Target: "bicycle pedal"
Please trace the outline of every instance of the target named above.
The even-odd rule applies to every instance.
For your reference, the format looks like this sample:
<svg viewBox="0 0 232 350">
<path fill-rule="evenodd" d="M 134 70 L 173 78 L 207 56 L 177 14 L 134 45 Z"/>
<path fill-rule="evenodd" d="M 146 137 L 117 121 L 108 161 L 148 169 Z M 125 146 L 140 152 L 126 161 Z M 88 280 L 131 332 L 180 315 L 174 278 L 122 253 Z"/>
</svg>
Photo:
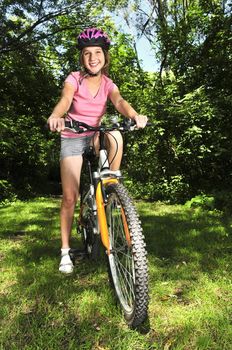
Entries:
<svg viewBox="0 0 232 350">
<path fill-rule="evenodd" d="M 85 251 L 86 250 L 76 249 L 70 249 L 69 254 L 71 259 L 74 264 L 75 264 L 75 261 L 80 261 L 84 259 L 84 257 L 85 259 L 87 255 Z"/>
</svg>

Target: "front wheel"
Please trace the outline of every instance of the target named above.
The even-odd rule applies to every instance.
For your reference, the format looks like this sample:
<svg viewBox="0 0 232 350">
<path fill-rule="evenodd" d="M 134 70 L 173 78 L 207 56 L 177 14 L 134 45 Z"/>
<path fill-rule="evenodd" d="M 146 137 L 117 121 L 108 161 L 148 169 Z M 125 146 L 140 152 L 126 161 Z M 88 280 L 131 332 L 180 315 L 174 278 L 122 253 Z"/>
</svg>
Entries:
<svg viewBox="0 0 232 350">
<path fill-rule="evenodd" d="M 148 300 L 148 271 L 145 244 L 141 226 L 136 210 L 125 187 L 121 184 L 111 184 L 106 187 L 107 200 L 106 207 L 106 212 L 107 222 L 110 240 L 110 253 L 108 257 L 109 265 L 110 277 L 113 282 L 114 288 L 127 322 L 131 327 L 135 327 L 141 324 L 147 318 Z"/>
</svg>

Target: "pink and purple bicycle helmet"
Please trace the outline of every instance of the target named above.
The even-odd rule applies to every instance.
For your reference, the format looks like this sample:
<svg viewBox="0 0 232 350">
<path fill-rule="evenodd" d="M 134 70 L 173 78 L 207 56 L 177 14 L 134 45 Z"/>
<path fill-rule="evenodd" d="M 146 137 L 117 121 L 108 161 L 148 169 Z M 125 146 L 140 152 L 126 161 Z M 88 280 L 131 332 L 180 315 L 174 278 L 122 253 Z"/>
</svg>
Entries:
<svg viewBox="0 0 232 350">
<path fill-rule="evenodd" d="M 101 47 L 106 50 L 108 50 L 110 45 L 110 40 L 107 34 L 100 29 L 94 28 L 87 28 L 89 29 L 85 29 L 78 37 L 78 44 L 77 46 L 79 50 L 81 50 L 86 47 L 93 46 L 97 46 Z"/>
</svg>

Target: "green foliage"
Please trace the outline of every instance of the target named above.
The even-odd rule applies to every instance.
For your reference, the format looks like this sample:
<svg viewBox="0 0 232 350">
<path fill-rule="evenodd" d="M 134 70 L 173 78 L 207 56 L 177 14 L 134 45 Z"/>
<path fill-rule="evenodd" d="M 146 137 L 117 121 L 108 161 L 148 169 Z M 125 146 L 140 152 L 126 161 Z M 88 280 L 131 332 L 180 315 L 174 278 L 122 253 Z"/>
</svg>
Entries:
<svg viewBox="0 0 232 350">
<path fill-rule="evenodd" d="M 64 50 L 71 43 L 66 38 L 72 33 L 71 40 L 76 34 L 76 26 L 79 22 L 77 14 L 78 2 L 71 4 L 60 1 L 49 1 L 42 3 L 25 1 L 21 3 L 4 1 L 2 5 L 3 10 L 0 15 L 0 28 L 1 32 L 0 47 L 0 62 L 1 66 L 0 79 L 1 107 L 0 134 L 1 160 L 0 178 L 9 183 L 17 194 L 24 197 L 34 193 L 39 186 L 41 191 L 45 186 L 48 176 L 53 177 L 54 163 L 51 158 L 56 158 L 56 174 L 59 164 L 59 149 L 58 138 L 49 136 L 44 127 L 46 121 L 60 94 L 60 82 L 62 74 L 63 64 L 59 50 Z M 66 37 L 60 34 L 66 30 Z M 53 157 L 55 151 L 57 156 Z M 78 13 L 81 14 L 81 8 Z"/>
<path fill-rule="evenodd" d="M 125 183 L 127 187 L 130 191 L 132 193 L 133 197 L 138 199 L 141 198 L 149 200 L 162 200 L 166 202 L 175 203 L 184 203 L 189 196 L 189 187 L 184 180 L 181 175 L 175 175 L 177 176 L 172 176 L 167 179 L 165 176 L 161 177 L 157 177 L 157 178 L 153 176 L 153 181 L 149 180 L 143 181 L 145 180 L 136 180 L 136 182 L 131 180 L 126 180 Z"/>
<path fill-rule="evenodd" d="M 221 190 L 213 192 L 212 194 L 214 197 L 215 204 L 215 208 L 220 210 L 223 211 L 223 212 L 231 215 L 232 211 L 232 193 L 230 189 L 228 190 Z"/>
<path fill-rule="evenodd" d="M 13 201 L 17 198 L 12 187 L 11 183 L 10 183 L 6 180 L 0 180 L 0 206 L 8 204 L 8 203 Z"/>
<path fill-rule="evenodd" d="M 205 194 L 201 195 L 196 196 L 189 201 L 187 201 L 185 205 L 186 205 L 187 208 L 201 208 L 207 210 L 213 210 L 215 207 L 215 201 L 214 197 L 210 196 L 206 196 Z"/>
<path fill-rule="evenodd" d="M 201 208 L 207 210 L 218 210 L 225 213 L 230 215 L 232 212 L 232 195 L 231 191 L 215 191 L 210 194 L 211 195 L 201 194 L 194 197 L 190 200 L 185 203 L 186 208 Z"/>
<path fill-rule="evenodd" d="M 226 190 L 230 187 L 232 158 L 231 153 L 232 143 L 231 124 L 232 92 L 231 60 L 232 54 L 231 47 L 231 16 L 228 1 L 201 2 L 193 1 L 189 3 L 178 1 L 171 1 L 154 3 L 156 10 L 147 17 L 146 27 L 140 27 L 158 49 L 158 56 L 161 61 L 161 67 L 160 74 L 152 77 L 146 83 L 141 95 L 144 101 L 141 105 L 143 113 L 149 115 L 151 121 L 155 123 L 155 127 L 140 135 L 136 141 L 136 136 L 132 136 L 127 139 L 126 165 L 129 176 L 137 183 L 132 185 L 136 190 L 137 195 L 146 193 L 151 198 L 164 199 L 168 198 L 173 201 L 185 200 L 201 192 L 217 191 L 222 187 Z"/>
<path fill-rule="evenodd" d="M 146 17 L 145 10 L 139 12 L 140 1 L 130 2 L 130 11 L 136 11 L 136 27 L 149 38 L 161 62 L 160 72 L 148 73 L 143 71 L 137 56 L 132 37 L 118 31 L 109 15 L 104 15 L 102 2 L 97 3 L 77 1 L 71 2 L 50 0 L 42 3 L 35 1 L 13 2 L 4 0 L 0 17 L 0 62 L 2 69 L 0 74 L 1 111 L 0 130 L 1 161 L 0 178 L 12 186 L 12 191 L 34 193 L 36 184 L 44 184 L 48 178 L 59 179 L 58 161 L 59 143 L 59 136 L 51 136 L 42 128 L 59 96 L 64 78 L 70 71 L 79 69 L 78 54 L 76 47 L 76 34 L 86 26 L 100 26 L 114 38 L 114 44 L 110 50 L 111 54 L 110 76 L 119 87 L 123 97 L 128 100 L 139 113 L 147 114 L 154 127 L 125 136 L 125 155 L 123 167 L 127 183 L 137 197 L 168 200 L 174 202 L 184 202 L 200 193 L 225 192 L 230 188 L 232 159 L 231 154 L 232 145 L 231 122 L 232 98 L 231 47 L 231 20 L 230 5 L 228 1 L 175 1 L 151 3 L 155 10 Z M 126 9 L 127 1 L 113 2 L 104 2 L 104 6 L 112 11 L 118 11 L 121 7 L 128 22 L 131 17 Z M 107 114 L 116 114 L 113 106 L 109 103 Z"/>
<path fill-rule="evenodd" d="M 14 52 L 6 56 L 1 56 L 0 59 L 3 67 L 3 71 L 0 75 L 2 100 L 1 112 L 0 145 L 2 151 L 0 157 L 2 165 L 0 171 L 1 178 L 11 183 L 16 191 L 21 193 L 28 192 L 30 188 L 29 184 L 38 183 L 39 178 L 47 173 L 47 156 L 49 148 L 52 146 L 53 142 L 49 140 L 43 131 L 47 115 L 51 109 L 54 102 L 54 93 L 57 93 L 57 88 L 46 67 L 37 57 L 33 56 L 33 52 L 24 53 L 20 52 L 16 53 Z"/>
</svg>

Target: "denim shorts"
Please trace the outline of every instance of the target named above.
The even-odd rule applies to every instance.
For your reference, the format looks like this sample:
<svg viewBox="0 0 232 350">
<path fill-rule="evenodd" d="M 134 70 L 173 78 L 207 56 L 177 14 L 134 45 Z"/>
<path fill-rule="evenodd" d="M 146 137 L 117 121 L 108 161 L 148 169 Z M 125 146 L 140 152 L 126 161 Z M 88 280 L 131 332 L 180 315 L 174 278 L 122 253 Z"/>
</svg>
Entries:
<svg viewBox="0 0 232 350">
<path fill-rule="evenodd" d="M 88 147 L 93 136 L 82 136 L 84 137 L 72 138 L 61 138 L 60 161 L 61 160 L 66 157 L 74 156 L 78 156 L 83 154 Z"/>
</svg>

